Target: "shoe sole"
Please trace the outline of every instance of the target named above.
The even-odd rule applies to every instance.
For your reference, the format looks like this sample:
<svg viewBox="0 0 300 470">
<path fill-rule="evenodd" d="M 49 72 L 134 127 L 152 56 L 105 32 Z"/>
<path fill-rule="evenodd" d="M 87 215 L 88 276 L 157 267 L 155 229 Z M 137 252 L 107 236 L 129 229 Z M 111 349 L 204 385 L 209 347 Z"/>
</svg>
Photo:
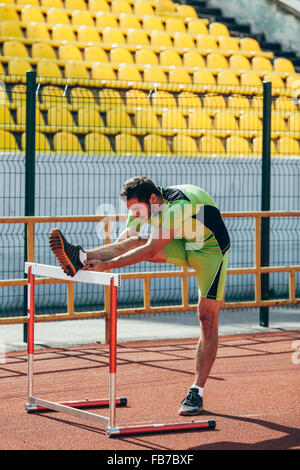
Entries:
<svg viewBox="0 0 300 470">
<path fill-rule="evenodd" d="M 56 257 L 63 271 L 68 275 L 73 277 L 77 271 L 70 260 L 65 252 L 63 240 L 60 232 L 58 228 L 56 228 L 51 231 L 49 238 L 49 244 L 51 249 L 53 253 Z"/>
<path fill-rule="evenodd" d="M 179 411 L 179 415 L 184 416 L 192 416 L 199 415 L 204 409 L 204 407 L 202 407 L 197 411 L 193 412 L 183 411 L 185 410 Z"/>
</svg>

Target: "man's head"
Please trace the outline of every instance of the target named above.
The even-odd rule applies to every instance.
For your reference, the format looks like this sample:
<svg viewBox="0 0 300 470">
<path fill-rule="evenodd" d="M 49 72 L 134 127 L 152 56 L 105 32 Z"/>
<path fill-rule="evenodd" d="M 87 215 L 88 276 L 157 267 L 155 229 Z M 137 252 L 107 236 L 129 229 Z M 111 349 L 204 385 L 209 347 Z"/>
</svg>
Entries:
<svg viewBox="0 0 300 470">
<path fill-rule="evenodd" d="M 162 200 L 161 194 L 158 188 L 149 178 L 144 176 L 140 177 L 134 177 L 128 180 L 124 183 L 120 194 L 121 198 L 125 199 L 128 209 L 132 210 L 132 215 L 135 217 L 140 217 L 147 220 L 151 215 L 151 206 L 161 204 Z"/>
</svg>

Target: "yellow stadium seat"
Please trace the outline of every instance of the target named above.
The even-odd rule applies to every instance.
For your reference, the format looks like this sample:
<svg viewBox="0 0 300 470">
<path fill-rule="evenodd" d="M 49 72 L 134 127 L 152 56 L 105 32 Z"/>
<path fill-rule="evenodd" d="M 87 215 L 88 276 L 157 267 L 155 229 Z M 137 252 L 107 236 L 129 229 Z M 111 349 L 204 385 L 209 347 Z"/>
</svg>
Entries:
<svg viewBox="0 0 300 470">
<path fill-rule="evenodd" d="M 137 137 L 133 135 L 125 133 L 121 133 L 115 136 L 115 144 L 116 154 L 121 156 L 130 155 L 140 155 L 142 154 L 142 150 L 141 145 Z"/>
<path fill-rule="evenodd" d="M 68 109 L 67 107 L 61 106 L 54 106 L 50 108 L 49 108 L 47 113 L 48 125 L 59 128 L 64 127 L 70 127 L 74 126 L 73 118 L 71 113 Z"/>
<path fill-rule="evenodd" d="M 262 136 L 258 136 L 253 139 L 252 152 L 253 155 L 262 156 L 263 144 L 263 140 Z M 276 151 L 275 145 L 273 140 L 271 140 L 270 145 L 270 150 L 271 156 L 274 155 L 275 155 Z"/>
<path fill-rule="evenodd" d="M 106 124 L 109 129 L 110 127 L 110 132 L 114 133 L 118 133 L 120 128 L 124 129 L 128 130 L 127 131 L 132 129 L 132 126 L 129 114 L 124 106 L 117 106 L 107 110 L 106 115 Z"/>
<path fill-rule="evenodd" d="M 147 49 L 141 48 L 136 51 L 135 56 L 135 60 L 136 64 L 151 65 L 158 65 L 158 58 L 154 51 Z"/>
<path fill-rule="evenodd" d="M 7 152 L 12 151 L 17 149 L 18 151 L 18 148 L 15 137 L 14 136 L 11 132 L 6 131 L 2 129 L 0 129 L 0 148 L 3 153 L 3 151 Z"/>
<path fill-rule="evenodd" d="M 79 48 L 71 44 L 63 44 L 58 47 L 58 57 L 60 60 L 69 61 L 75 60 L 76 61 L 82 61 L 82 56 L 80 51 Z"/>
<path fill-rule="evenodd" d="M 115 63 L 121 64 L 124 63 L 129 64 L 133 64 L 134 62 L 131 52 L 128 49 L 120 47 L 115 47 L 110 50 L 110 62 Z"/>
<path fill-rule="evenodd" d="M 244 73 L 243 73 L 240 78 L 241 81 L 240 82 L 241 86 L 260 87 L 261 87 L 262 83 L 260 78 L 258 74 L 254 71 L 248 71 Z"/>
<path fill-rule="evenodd" d="M 68 60 L 65 65 L 64 70 L 64 74 L 65 78 L 79 78 L 86 79 L 90 78 L 89 72 L 88 71 L 84 63 L 70 60 Z"/>
<path fill-rule="evenodd" d="M 187 23 L 187 32 L 189 33 L 202 35 L 203 34 L 208 34 L 208 30 L 206 25 L 202 20 L 197 18 L 192 18 L 194 19 L 190 19 Z"/>
<path fill-rule="evenodd" d="M 92 67 L 91 73 L 93 79 L 108 80 L 115 80 L 116 76 L 114 71 L 111 65 L 107 64 L 104 64 L 100 62 L 95 62 L 95 63 Z"/>
<path fill-rule="evenodd" d="M 203 34 L 201 34 L 196 37 L 197 49 L 202 49 L 206 50 L 209 49 L 213 50 L 218 49 L 218 47 L 217 42 L 215 38 L 211 36 Z"/>
<path fill-rule="evenodd" d="M 78 29 L 77 34 L 78 42 L 87 42 L 94 43 L 98 44 L 100 40 L 99 33 L 97 30 L 91 27 L 83 25 L 81 25 Z"/>
<path fill-rule="evenodd" d="M 154 110 L 151 108 L 143 109 L 143 108 L 137 110 L 134 117 L 134 124 L 136 128 L 136 132 L 140 135 L 144 135 L 153 132 L 153 130 L 157 130 L 160 128 L 160 124 L 157 116 Z"/>
<path fill-rule="evenodd" d="M 40 94 L 41 102 L 44 106 L 50 107 L 57 104 L 57 102 L 67 104 L 67 98 L 64 94 L 64 88 L 62 88 L 55 86 L 49 85 L 45 85 L 42 89 Z"/>
<path fill-rule="evenodd" d="M 26 5 L 30 4 L 30 6 L 39 6 L 39 1 L 37 0 L 16 0 L 16 4 L 19 5 Z M 11 3 L 10 1 L 6 3 Z"/>
<path fill-rule="evenodd" d="M 167 77 L 163 70 L 159 69 L 153 68 L 150 66 L 146 66 L 144 70 L 144 76 L 143 78 L 145 82 L 164 83 L 168 82 L 167 81 Z"/>
<path fill-rule="evenodd" d="M 22 43 L 18 41 L 11 40 L 9 41 L 5 41 L 3 44 L 3 55 L 9 57 L 15 57 L 24 58 L 28 57 L 28 52 L 25 45 Z"/>
<path fill-rule="evenodd" d="M 52 39 L 58 41 L 76 41 L 75 33 L 74 32 L 72 28 L 66 25 L 58 24 L 52 27 Z"/>
<path fill-rule="evenodd" d="M 284 89 L 285 87 L 284 81 L 283 80 L 279 75 L 273 74 L 269 74 L 265 75 L 263 80 L 272 83 L 272 88 L 280 88 Z"/>
<path fill-rule="evenodd" d="M 104 43 L 113 44 L 125 44 L 125 37 L 123 33 L 119 30 L 117 29 L 113 29 L 109 27 L 105 27 L 103 31 L 102 32 L 102 40 Z"/>
<path fill-rule="evenodd" d="M 187 129 L 187 124 L 185 119 L 181 111 L 180 110 L 172 109 L 167 110 L 169 111 L 163 112 L 162 116 L 161 133 L 164 134 L 176 134 L 179 130 L 183 130 Z"/>
<path fill-rule="evenodd" d="M 17 10 L 14 9 L 9 7 L 9 6 L 4 3 L 0 4 L 0 17 L 2 21 L 19 21 Z"/>
<path fill-rule="evenodd" d="M 179 32 L 174 34 L 174 47 L 181 48 L 191 49 L 195 48 L 195 42 L 193 36 L 186 33 Z"/>
<path fill-rule="evenodd" d="M 111 5 L 111 11 L 114 13 L 132 13 L 132 9 L 129 1 L 125 0 L 112 0 Z"/>
<path fill-rule="evenodd" d="M 4 83 L 3 82 L 0 86 L 0 104 L 3 105 L 8 104 L 9 102 L 9 100 L 6 88 Z"/>
<path fill-rule="evenodd" d="M 70 21 L 68 15 L 66 11 L 62 9 L 53 8 L 49 8 L 47 12 L 47 23 L 53 24 L 55 25 L 59 24 L 60 25 L 66 25 L 70 24 Z"/>
<path fill-rule="evenodd" d="M 241 55 L 235 54 L 234 54 L 229 57 L 229 67 L 233 69 L 242 70 L 249 70 L 251 69 L 251 65 L 249 59 L 246 57 Z"/>
<path fill-rule="evenodd" d="M 131 89 L 126 91 L 125 96 L 126 104 L 126 108 L 131 112 L 135 113 L 138 109 L 143 108 L 141 107 L 146 108 L 150 106 L 150 99 L 148 96 L 147 92 L 146 92 L 139 90 L 133 89 Z"/>
<path fill-rule="evenodd" d="M 183 84 L 192 84 L 192 80 L 191 76 L 186 70 L 178 68 L 179 67 L 173 67 L 169 72 L 169 83 L 175 83 L 180 85 Z"/>
<path fill-rule="evenodd" d="M 132 82 L 141 82 L 142 78 L 141 74 L 136 66 L 129 64 L 120 64 L 118 68 L 118 79 L 121 80 Z"/>
<path fill-rule="evenodd" d="M 86 152 L 89 153 L 96 153 L 101 155 L 103 154 L 107 154 L 111 155 L 114 154 L 109 138 L 106 135 L 94 132 L 91 132 L 85 136 L 84 143 Z"/>
<path fill-rule="evenodd" d="M 287 79 L 286 80 L 286 87 L 289 88 L 293 88 L 295 84 L 298 88 L 299 87 L 300 77 L 300 73 L 298 74 L 292 74 L 288 75 Z"/>
<path fill-rule="evenodd" d="M 24 84 L 15 84 L 17 85 L 13 85 L 10 93 L 10 97 L 12 104 L 15 108 L 24 102 L 26 102 L 26 85 Z"/>
<path fill-rule="evenodd" d="M 219 40 L 219 46 L 220 50 L 229 51 L 231 52 L 240 50 L 239 49 L 239 41 L 237 38 L 225 36 L 226 37 L 220 37 Z"/>
<path fill-rule="evenodd" d="M 208 135 L 203 135 L 205 136 L 201 137 L 199 142 L 200 144 L 200 151 L 203 157 L 204 155 L 202 154 L 206 154 L 210 156 L 221 156 L 225 154 L 225 149 L 221 139 L 217 137 Z"/>
<path fill-rule="evenodd" d="M 64 8 L 63 1 L 61 0 L 41 0 L 41 6 L 45 7 Z"/>
<path fill-rule="evenodd" d="M 9 125 L 7 126 L 15 124 L 14 123 L 14 121 L 10 112 L 9 107 L 5 104 L 0 104 L 0 123 L 2 124 Z"/>
<path fill-rule="evenodd" d="M 296 139 L 289 137 L 283 137 L 278 140 L 277 146 L 278 148 L 278 155 L 282 156 L 295 155 L 300 156 L 300 147 L 298 142 Z"/>
<path fill-rule="evenodd" d="M 181 109 L 191 110 L 198 109 L 198 110 L 202 108 L 202 103 L 200 98 L 197 94 L 185 91 L 183 91 L 177 96 L 177 100 L 178 106 Z"/>
<path fill-rule="evenodd" d="M 107 88 L 106 90 L 105 88 L 100 90 L 98 95 L 99 99 L 99 109 L 101 112 L 105 112 L 110 109 L 112 108 L 116 108 L 122 105 L 122 98 L 119 91 L 112 89 Z"/>
<path fill-rule="evenodd" d="M 28 60 L 17 58 L 13 58 L 15 59 L 11 59 L 8 63 L 8 72 L 9 74 L 20 75 L 26 75 L 26 72 L 32 70 L 32 67 Z"/>
<path fill-rule="evenodd" d="M 246 138 L 237 136 L 231 136 L 226 139 L 226 152 L 227 156 L 247 156 L 251 154 L 251 151 L 249 143 Z"/>
<path fill-rule="evenodd" d="M 71 22 L 73 25 L 77 25 L 94 26 L 94 22 L 93 17 L 90 12 L 77 9 L 72 12 L 71 18 Z"/>
<path fill-rule="evenodd" d="M 179 54 L 175 51 L 170 49 L 169 49 L 162 51 L 160 54 L 160 65 L 175 66 L 182 66 L 181 58 Z"/>
<path fill-rule="evenodd" d="M 207 55 L 206 64 L 208 68 L 219 68 L 226 69 L 228 68 L 228 64 L 227 60 L 225 56 L 219 53 L 214 52 Z"/>
<path fill-rule="evenodd" d="M 30 22 L 32 23 L 27 24 L 26 31 L 26 37 L 32 39 L 40 39 L 38 40 L 50 39 L 50 35 L 48 25 L 46 24 L 39 24 L 34 22 Z"/>
<path fill-rule="evenodd" d="M 162 136 L 155 134 L 149 134 L 144 137 L 143 143 L 144 147 L 144 151 L 147 155 L 151 154 L 155 156 L 166 156 L 171 155 L 170 147 L 166 138 Z"/>
<path fill-rule="evenodd" d="M 288 128 L 290 132 L 300 132 L 300 117 L 299 113 L 294 113 L 290 115 L 288 119 Z"/>
<path fill-rule="evenodd" d="M 239 86 L 239 81 L 236 74 L 229 70 L 224 70 L 220 72 L 219 72 L 217 76 L 217 83 L 218 85 L 233 86 Z"/>
<path fill-rule="evenodd" d="M 278 72 L 282 72 L 295 73 L 294 65 L 293 64 L 289 59 L 283 58 L 276 58 L 273 63 L 274 71 Z"/>
<path fill-rule="evenodd" d="M 53 142 L 54 150 L 56 151 L 60 151 L 69 153 L 76 152 L 82 152 L 82 149 L 79 141 L 77 136 L 71 132 L 63 131 L 55 134 L 53 138 Z"/>
<path fill-rule="evenodd" d="M 149 41 L 147 35 L 144 31 L 141 30 L 129 29 L 127 33 L 127 44 L 134 45 L 143 46 L 145 46 L 149 45 Z"/>
<path fill-rule="evenodd" d="M 197 18 L 197 14 L 195 10 L 192 6 L 183 4 L 176 4 L 176 12 L 184 17 L 189 18 Z"/>
<path fill-rule="evenodd" d="M 230 36 L 229 30 L 228 29 L 226 25 L 219 22 L 213 22 L 209 24 L 209 34 L 213 35 L 214 36 Z"/>
<path fill-rule="evenodd" d="M 14 0 L 6 0 L 5 2 L 6 6 L 7 4 L 11 4 L 10 5 L 15 3 Z"/>
<path fill-rule="evenodd" d="M 34 21 L 40 23 L 46 22 L 43 14 L 40 8 L 29 5 L 27 5 L 22 8 L 21 13 L 21 21 L 26 22 L 30 22 Z"/>
<path fill-rule="evenodd" d="M 87 5 L 85 1 L 86 0 L 65 0 L 65 8 L 69 10 L 85 10 L 87 9 Z"/>
<path fill-rule="evenodd" d="M 52 63 L 47 60 L 42 60 L 44 61 L 39 61 L 37 65 L 37 75 L 40 77 L 59 77 L 59 79 L 62 75 L 62 73 L 59 67 L 56 63 Z"/>
<path fill-rule="evenodd" d="M 134 14 L 143 16 L 144 15 L 153 15 L 154 13 L 154 9 L 151 3 L 146 1 L 140 0 L 133 2 L 133 8 Z"/>
<path fill-rule="evenodd" d="M 276 111 L 280 111 L 286 113 L 296 112 L 297 108 L 297 106 L 295 102 L 288 96 L 282 97 L 284 96 L 279 96 L 275 101 L 275 105 Z"/>
<path fill-rule="evenodd" d="M 203 98 L 203 107 L 207 109 L 208 112 L 212 115 L 219 111 L 224 111 L 226 108 L 226 102 L 223 96 L 221 95 L 206 94 Z"/>
<path fill-rule="evenodd" d="M 130 29 L 131 28 L 136 29 L 140 29 L 141 28 L 141 24 L 138 17 L 136 15 L 132 14 L 121 13 L 119 16 L 119 27 L 122 28 Z"/>
<path fill-rule="evenodd" d="M 145 15 L 142 20 L 143 24 L 143 29 L 149 30 L 164 31 L 164 26 L 162 21 L 163 20 L 158 17 L 153 16 L 149 15 Z"/>
<path fill-rule="evenodd" d="M 110 11 L 110 7 L 108 2 L 105 0 L 88 0 L 88 9 L 92 11 L 103 12 L 108 12 Z"/>
<path fill-rule="evenodd" d="M 72 105 L 74 106 L 77 104 L 83 104 L 81 103 L 87 104 L 87 103 L 92 106 L 94 106 L 95 98 L 92 89 L 84 87 L 78 86 L 74 87 L 72 87 L 70 93 L 70 100 Z"/>
<path fill-rule="evenodd" d="M 263 97 L 258 95 L 256 97 L 255 95 L 251 101 L 251 109 L 257 112 L 260 112 L 262 116 L 263 106 Z"/>
<path fill-rule="evenodd" d="M 271 61 L 268 58 L 260 56 L 254 56 L 251 63 L 252 67 L 252 69 L 258 71 L 265 71 L 265 72 L 273 70 Z"/>
<path fill-rule="evenodd" d="M 81 127 L 86 127 L 97 128 L 98 132 L 101 128 L 104 129 L 105 125 L 103 119 L 99 112 L 97 108 L 90 104 L 89 105 L 79 109 L 78 112 L 78 126 Z"/>
<path fill-rule="evenodd" d="M 271 122 L 271 127 L 272 137 L 283 137 L 285 132 L 287 131 L 287 128 L 286 123 L 284 117 L 281 113 L 273 112 L 272 111 Z"/>
<path fill-rule="evenodd" d="M 96 62 L 108 62 L 108 58 L 106 53 L 101 47 L 95 46 L 89 46 L 84 49 L 84 59 L 85 61 Z"/>
<path fill-rule="evenodd" d="M 244 111 L 248 111 L 250 108 L 250 103 L 247 97 L 245 96 L 232 96 L 232 95 L 228 97 L 227 105 L 228 109 L 232 112 L 236 112 L 236 116 L 237 115 Z"/>
<path fill-rule="evenodd" d="M 174 18 L 170 17 L 166 19 L 165 24 L 165 30 L 168 31 L 177 32 L 186 33 L 186 29 L 185 24 L 183 20 L 179 18 Z"/>
<path fill-rule="evenodd" d="M 256 137 L 262 129 L 262 121 L 259 116 L 260 115 L 256 112 L 250 111 L 246 111 L 240 114 L 239 123 L 240 135 L 243 136 Z"/>
<path fill-rule="evenodd" d="M 25 125 L 26 123 L 26 105 L 22 105 L 17 108 L 17 114 L 16 112 L 17 120 L 16 124 L 21 124 Z M 36 115 L 35 117 L 37 126 L 44 125 L 45 123 L 43 116 L 39 108 L 36 108 Z"/>
<path fill-rule="evenodd" d="M 193 137 L 179 133 L 179 134 L 173 137 L 173 153 L 174 153 L 178 156 L 194 156 L 198 154 L 199 153 L 195 139 Z"/>
<path fill-rule="evenodd" d="M 211 85 L 216 85 L 216 82 L 214 77 L 212 73 L 207 70 L 197 70 L 199 71 L 195 71 L 193 75 L 193 82 L 194 84 Z"/>
<path fill-rule="evenodd" d="M 32 43 L 32 47 L 31 52 L 32 58 L 39 58 L 52 59 L 56 59 L 56 56 L 55 51 L 52 46 L 47 43 L 40 42 Z"/>
<path fill-rule="evenodd" d="M 258 52 L 261 51 L 260 45 L 259 44 L 257 40 L 253 38 L 249 38 L 245 37 L 240 39 L 240 49 L 243 51 L 254 51 Z"/>
<path fill-rule="evenodd" d="M 51 147 L 48 139 L 44 133 L 37 131 L 36 130 L 35 137 L 35 147 L 36 151 L 41 152 L 47 152 L 51 151 Z M 21 137 L 21 142 L 22 148 L 25 152 L 26 146 L 26 133 L 24 132 Z"/>
<path fill-rule="evenodd" d="M 150 36 L 151 40 L 151 45 L 154 46 L 163 47 L 161 46 L 169 47 L 173 47 L 173 46 L 170 34 L 168 32 L 164 31 L 152 31 Z"/>
<path fill-rule="evenodd" d="M 11 37 L 18 38 L 22 38 L 23 34 L 19 23 L 15 23 L 7 21 L 4 21 L 0 23 L 0 35 L 3 37 L 7 37 L 7 38 Z"/>
<path fill-rule="evenodd" d="M 171 0 L 157 0 L 156 3 L 156 9 L 155 13 L 158 14 L 168 14 L 174 12 L 175 14 L 176 10 L 176 6 L 175 3 Z"/>
<path fill-rule="evenodd" d="M 202 109 L 198 110 L 194 110 L 189 114 L 188 121 L 188 134 L 195 136 L 200 136 L 204 134 L 206 134 L 207 131 L 212 129 L 212 122 L 209 115 L 206 110 L 200 110 Z"/>
<path fill-rule="evenodd" d="M 234 131 L 238 131 L 238 124 L 236 120 L 235 115 L 229 111 L 225 110 L 227 111 L 220 111 L 215 115 L 214 122 L 214 127 L 218 132 L 218 136 L 222 136 L 221 137 L 229 135 Z"/>
<path fill-rule="evenodd" d="M 175 96 L 171 93 L 167 91 L 159 90 L 158 90 L 151 95 L 151 100 L 152 106 L 158 109 L 162 108 L 162 109 L 166 108 L 167 109 L 176 109 L 177 105 Z"/>
<path fill-rule="evenodd" d="M 115 15 L 110 13 L 109 8 L 108 6 L 108 10 L 103 11 L 99 11 L 96 15 L 96 26 L 109 27 L 114 28 L 118 28 L 118 24 L 117 19 Z"/>
<path fill-rule="evenodd" d="M 183 64 L 184 66 L 193 67 L 198 67 L 202 68 L 206 67 L 205 61 L 202 55 L 195 51 L 188 51 L 183 54 L 182 58 Z"/>
</svg>

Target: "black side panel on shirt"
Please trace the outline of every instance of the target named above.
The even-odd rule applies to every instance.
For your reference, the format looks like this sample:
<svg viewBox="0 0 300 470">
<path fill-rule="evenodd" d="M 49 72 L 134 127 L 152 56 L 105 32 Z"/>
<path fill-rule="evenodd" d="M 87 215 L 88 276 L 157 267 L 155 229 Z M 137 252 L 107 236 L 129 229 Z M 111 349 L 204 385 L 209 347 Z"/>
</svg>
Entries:
<svg viewBox="0 0 300 470">
<path fill-rule="evenodd" d="M 194 217 L 196 218 L 203 224 L 212 232 L 218 243 L 222 254 L 223 254 L 229 249 L 230 245 L 230 238 L 228 232 L 221 215 L 219 209 L 213 206 L 207 205 L 203 205 L 198 213 Z"/>
<path fill-rule="evenodd" d="M 190 202 L 190 200 L 182 191 L 175 187 L 168 187 L 164 188 L 161 188 L 162 190 L 163 197 L 170 203 L 171 203 L 178 200 L 185 200 Z"/>
</svg>

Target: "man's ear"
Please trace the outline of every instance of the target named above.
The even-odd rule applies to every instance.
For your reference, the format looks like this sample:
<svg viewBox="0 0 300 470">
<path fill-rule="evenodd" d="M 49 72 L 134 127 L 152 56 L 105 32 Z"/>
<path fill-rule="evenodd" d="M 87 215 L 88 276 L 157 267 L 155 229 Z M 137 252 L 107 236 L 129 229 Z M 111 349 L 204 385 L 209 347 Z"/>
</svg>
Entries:
<svg viewBox="0 0 300 470">
<path fill-rule="evenodd" d="M 153 192 L 150 196 L 149 201 L 150 205 L 157 204 L 158 200 L 157 202 L 157 197 Z"/>
</svg>

